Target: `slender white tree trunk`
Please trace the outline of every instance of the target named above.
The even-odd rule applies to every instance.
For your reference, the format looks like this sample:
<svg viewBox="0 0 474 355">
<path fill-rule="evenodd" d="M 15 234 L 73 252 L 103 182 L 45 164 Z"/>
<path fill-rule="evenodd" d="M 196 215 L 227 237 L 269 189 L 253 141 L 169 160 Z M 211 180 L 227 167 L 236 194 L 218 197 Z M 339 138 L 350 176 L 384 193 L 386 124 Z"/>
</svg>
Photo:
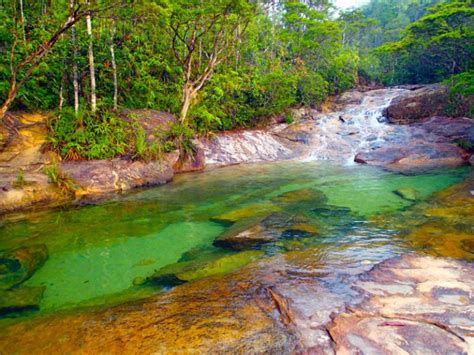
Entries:
<svg viewBox="0 0 474 355">
<path fill-rule="evenodd" d="M 73 79 L 74 101 L 74 107 L 75 115 L 77 116 L 79 112 L 79 91 L 78 76 L 77 53 L 78 49 L 77 48 L 75 25 L 71 26 L 71 39 L 73 50 L 73 60 L 72 64 L 73 74 Z M 70 8 L 71 14 L 74 10 L 75 6 L 75 0 L 70 0 Z"/>
<path fill-rule="evenodd" d="M 89 59 L 90 79 L 90 87 L 91 111 L 96 113 L 97 106 L 96 91 L 95 68 L 94 59 L 93 44 L 92 25 L 92 21 L 91 16 L 89 13 L 86 17 L 87 28 L 87 32 L 89 37 L 89 46 L 88 55 Z M 91 0 L 87 0 L 87 5 L 90 7 Z"/>
<path fill-rule="evenodd" d="M 180 114 L 180 120 L 182 124 L 185 124 L 186 122 L 188 112 L 194 96 L 194 89 L 191 84 L 187 83 L 188 84 L 185 84 L 183 89 L 182 106 Z"/>
<path fill-rule="evenodd" d="M 64 87 L 65 77 L 65 73 L 63 73 L 61 81 L 60 89 L 59 94 L 59 111 L 63 111 L 62 110 L 64 103 Z"/>
<path fill-rule="evenodd" d="M 113 102 L 113 106 L 114 110 L 118 110 L 118 86 L 117 71 L 117 67 L 115 58 L 114 43 L 114 38 L 115 30 L 113 24 L 111 24 L 110 33 L 110 49 L 112 66 L 113 74 L 113 83 L 114 87 Z"/>
<path fill-rule="evenodd" d="M 23 0 L 19 0 L 20 8 L 21 23 L 22 27 L 23 37 L 23 41 L 26 42 L 26 38 L 25 23 L 24 8 L 23 4 Z"/>
</svg>

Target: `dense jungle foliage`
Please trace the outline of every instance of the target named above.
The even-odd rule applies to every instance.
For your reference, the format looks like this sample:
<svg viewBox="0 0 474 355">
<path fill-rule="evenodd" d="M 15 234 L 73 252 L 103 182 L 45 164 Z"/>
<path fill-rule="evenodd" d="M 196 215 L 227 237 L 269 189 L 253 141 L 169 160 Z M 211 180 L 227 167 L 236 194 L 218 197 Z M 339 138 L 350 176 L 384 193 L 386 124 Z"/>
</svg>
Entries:
<svg viewBox="0 0 474 355">
<path fill-rule="evenodd" d="M 75 146 L 74 158 L 108 158 L 123 154 L 131 131 L 136 146 L 142 133 L 125 126 L 116 113 L 125 108 L 147 108 L 174 113 L 180 120 L 177 137 L 254 125 L 264 119 L 296 105 L 318 106 L 330 95 L 338 94 L 361 83 L 374 83 L 387 85 L 438 82 L 447 80 L 457 94 L 472 93 L 474 50 L 473 1 L 405 0 L 373 0 L 361 8 L 340 11 L 328 0 L 0 0 L 0 99 L 2 117 L 6 109 L 56 111 L 52 123 L 52 144 L 64 157 Z M 176 142 L 164 138 L 168 150 Z"/>
</svg>

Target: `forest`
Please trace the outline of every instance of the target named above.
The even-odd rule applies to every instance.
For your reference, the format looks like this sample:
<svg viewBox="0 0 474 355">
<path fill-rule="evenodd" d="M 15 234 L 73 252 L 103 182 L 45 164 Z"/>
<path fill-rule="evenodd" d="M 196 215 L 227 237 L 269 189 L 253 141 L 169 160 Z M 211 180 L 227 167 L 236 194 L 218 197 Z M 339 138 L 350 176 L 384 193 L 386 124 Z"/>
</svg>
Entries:
<svg viewBox="0 0 474 355">
<path fill-rule="evenodd" d="M 282 114 L 289 123 L 293 120 L 287 109 L 299 106 L 319 107 L 329 96 L 340 94 L 356 86 L 386 86 L 443 82 L 449 85 L 454 103 L 474 92 L 474 8 L 471 1 L 405 0 L 373 0 L 359 8 L 339 10 L 328 0 L 58 0 L 53 1 L 1 0 L 0 5 L 0 119 L 10 110 L 43 111 L 52 112 L 50 146 L 64 157 L 74 159 L 109 158 L 129 153 L 142 157 L 188 145 L 190 137 L 217 131 L 262 125 L 271 115 Z M 180 120 L 161 142 L 152 147 L 145 146 L 142 131 L 116 118 L 122 109 L 148 108 L 175 114 Z"/>
</svg>

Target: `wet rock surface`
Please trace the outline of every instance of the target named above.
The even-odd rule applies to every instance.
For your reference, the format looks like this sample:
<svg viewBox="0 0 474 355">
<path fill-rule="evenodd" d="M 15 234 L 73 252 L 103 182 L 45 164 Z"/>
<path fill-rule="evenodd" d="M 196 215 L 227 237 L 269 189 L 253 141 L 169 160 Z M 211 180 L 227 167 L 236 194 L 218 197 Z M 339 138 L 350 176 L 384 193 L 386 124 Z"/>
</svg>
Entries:
<svg viewBox="0 0 474 355">
<path fill-rule="evenodd" d="M 470 155 L 461 148 L 449 143 L 438 143 L 421 142 L 408 145 L 396 145 L 384 147 L 371 151 L 359 153 L 355 156 L 355 162 L 362 164 L 368 164 L 382 167 L 397 171 L 408 171 L 425 170 L 447 168 L 463 165 L 467 163 Z"/>
<path fill-rule="evenodd" d="M 0 214 L 7 212 L 41 206 L 52 206 L 65 203 L 71 200 L 71 196 L 61 194 L 49 184 L 48 177 L 43 173 L 42 169 L 56 159 L 55 154 L 43 151 L 47 134 L 46 115 L 40 114 L 14 113 L 6 116 L 0 127 L 2 137 L 2 144 L 0 144 Z"/>
<path fill-rule="evenodd" d="M 474 286 L 473 265 L 461 262 L 454 262 L 448 259 L 440 259 L 410 255 L 398 260 L 389 260 L 376 267 L 355 285 L 370 297 L 350 313 L 337 317 L 328 330 L 336 343 L 336 350 L 343 352 L 373 351 L 378 352 L 399 353 L 404 351 L 410 353 L 425 353 L 433 351 L 437 353 L 471 353 L 474 349 L 474 313 L 471 306 L 474 300 L 472 294 Z"/>
<path fill-rule="evenodd" d="M 271 161 L 288 159 L 294 156 L 292 151 L 281 142 L 277 137 L 266 131 L 258 130 L 253 131 L 229 132 L 228 133 L 218 134 L 215 138 L 201 141 L 200 148 L 204 150 L 207 164 L 218 166 L 229 165 L 243 163 L 249 163 L 261 161 Z"/>
<path fill-rule="evenodd" d="M 386 261 L 367 272 L 346 279 L 344 292 L 338 294 L 319 281 L 317 275 L 318 261 L 311 257 L 311 251 L 289 253 L 250 265 L 239 271 L 220 278 L 212 277 L 177 287 L 169 293 L 105 310 L 89 311 L 73 315 L 64 314 L 30 321 L 5 328 L 0 336 L 0 351 L 8 353 L 14 350 L 18 353 L 53 351 L 64 352 L 135 352 L 199 351 L 204 352 L 228 351 L 232 352 L 249 351 L 291 353 L 297 351 L 308 351 L 331 354 L 335 352 L 364 353 L 395 353 L 405 351 L 412 353 L 470 353 L 473 343 L 474 317 L 471 308 L 474 285 L 474 268 L 472 264 L 446 259 L 411 254 Z M 304 274 L 297 273 L 304 265 Z"/>
</svg>

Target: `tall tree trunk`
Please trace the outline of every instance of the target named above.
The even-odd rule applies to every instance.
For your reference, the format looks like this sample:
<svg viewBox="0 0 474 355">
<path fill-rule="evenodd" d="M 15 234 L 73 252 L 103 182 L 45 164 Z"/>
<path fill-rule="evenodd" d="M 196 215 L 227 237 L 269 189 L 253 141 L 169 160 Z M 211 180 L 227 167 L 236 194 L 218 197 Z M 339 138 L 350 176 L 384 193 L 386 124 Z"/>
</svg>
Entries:
<svg viewBox="0 0 474 355">
<path fill-rule="evenodd" d="M 182 106 L 180 114 L 180 123 L 185 124 L 187 117 L 188 112 L 192 101 L 195 95 L 193 86 L 189 83 L 186 83 L 183 89 Z"/>
<path fill-rule="evenodd" d="M 78 76 L 77 53 L 78 51 L 77 46 L 75 26 L 74 24 L 71 28 L 71 39 L 73 51 L 73 61 L 72 65 L 73 73 L 73 79 L 74 101 L 74 107 L 75 115 L 78 116 L 79 110 L 79 91 Z M 75 0 L 70 0 L 70 8 L 71 14 L 74 10 L 75 6 Z"/>
<path fill-rule="evenodd" d="M 91 16 L 89 13 L 86 17 L 87 28 L 87 32 L 89 37 L 89 47 L 88 54 L 90 74 L 90 89 L 91 111 L 96 112 L 97 107 L 96 90 L 95 69 L 94 58 L 93 45 L 92 22 Z M 90 9 L 91 1 L 87 0 L 87 4 Z"/>
<path fill-rule="evenodd" d="M 7 98 L 4 102 L 0 108 L 0 119 L 3 119 L 6 113 L 13 102 L 16 96 L 16 92 L 14 90 L 10 90 L 10 91 Z"/>
<path fill-rule="evenodd" d="M 20 8 L 21 23 L 23 35 L 23 41 L 26 42 L 26 38 L 25 23 L 24 8 L 23 4 L 23 0 L 19 0 Z"/>
<path fill-rule="evenodd" d="M 59 111 L 63 111 L 62 110 L 64 103 L 64 89 L 66 78 L 65 68 L 64 68 L 61 80 L 61 83 L 59 93 Z"/>
<path fill-rule="evenodd" d="M 118 110 L 118 86 L 117 71 L 117 67 L 115 58 L 114 43 L 114 38 L 115 30 L 113 24 L 111 24 L 110 33 L 110 49 L 112 66 L 113 74 L 113 83 L 114 87 L 113 102 L 113 106 L 114 110 Z"/>
</svg>

